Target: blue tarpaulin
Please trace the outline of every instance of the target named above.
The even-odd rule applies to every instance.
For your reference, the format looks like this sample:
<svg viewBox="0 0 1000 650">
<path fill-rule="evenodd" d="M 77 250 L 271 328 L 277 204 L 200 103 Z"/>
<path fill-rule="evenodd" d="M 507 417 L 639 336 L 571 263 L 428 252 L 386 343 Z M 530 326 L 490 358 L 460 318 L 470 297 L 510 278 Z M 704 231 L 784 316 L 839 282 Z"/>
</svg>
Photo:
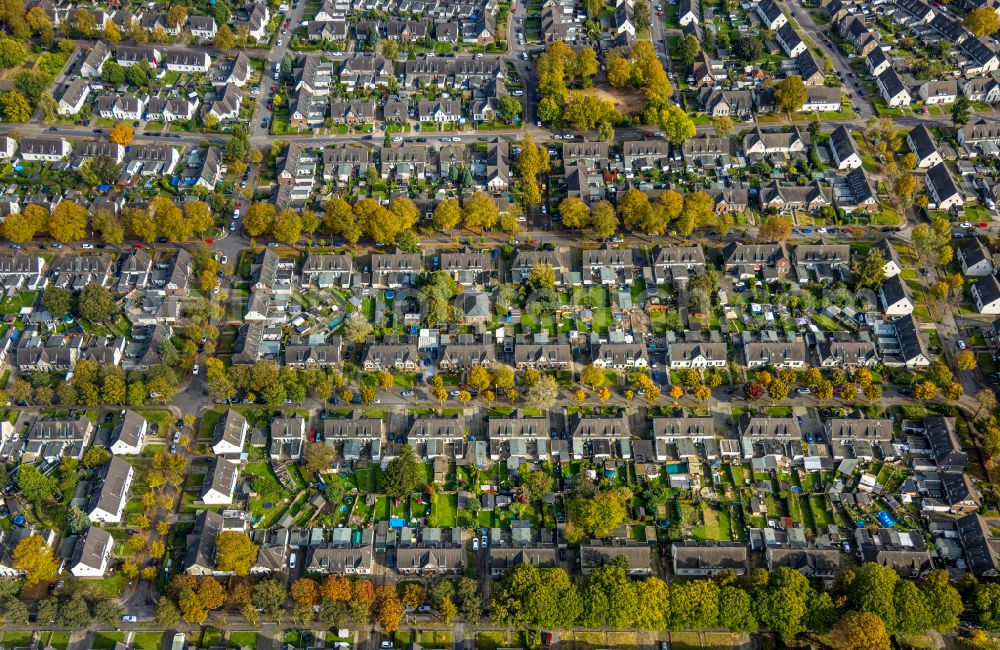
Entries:
<svg viewBox="0 0 1000 650">
<path fill-rule="evenodd" d="M 405 526 L 405 519 L 398 517 L 390 517 L 389 526 L 393 528 L 401 528 Z"/>
<path fill-rule="evenodd" d="M 896 521 L 885 511 L 880 511 L 877 516 L 878 519 L 881 524 L 886 527 L 892 527 L 896 525 Z"/>
</svg>

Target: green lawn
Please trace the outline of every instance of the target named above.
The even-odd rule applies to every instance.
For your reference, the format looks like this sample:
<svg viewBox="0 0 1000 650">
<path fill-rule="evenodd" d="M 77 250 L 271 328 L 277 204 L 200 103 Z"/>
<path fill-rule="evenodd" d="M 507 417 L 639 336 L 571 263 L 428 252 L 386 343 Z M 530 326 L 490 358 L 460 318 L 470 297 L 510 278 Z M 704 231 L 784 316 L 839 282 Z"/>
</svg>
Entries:
<svg viewBox="0 0 1000 650">
<path fill-rule="evenodd" d="M 7 632 L 3 634 L 3 644 L 5 648 L 25 647 L 29 647 L 32 639 L 32 632 L 28 631 L 23 632 Z M 94 647 L 97 648 L 96 641 Z"/>
<path fill-rule="evenodd" d="M 441 527 L 443 528 L 455 526 L 457 511 L 457 495 L 453 494 L 442 494 L 438 493 L 433 496 L 431 500 L 431 510 L 428 524 L 432 527 Z"/>
<path fill-rule="evenodd" d="M 92 647 L 95 650 L 109 650 L 114 647 L 116 643 L 124 643 L 124 632 L 104 632 L 96 634 Z M 5 645 L 7 642 L 7 636 L 5 633 L 4 641 Z"/>
<path fill-rule="evenodd" d="M 137 650 L 160 650 L 163 636 L 163 632 L 137 632 L 133 638 L 133 648 Z"/>
<path fill-rule="evenodd" d="M 212 409 L 206 411 L 202 417 L 199 429 L 199 438 L 205 440 L 211 440 L 216 425 L 223 415 L 223 411 Z"/>
<path fill-rule="evenodd" d="M 256 647 L 258 637 L 258 633 L 250 631 L 237 631 L 230 634 L 229 645 L 233 647 L 247 647 L 252 649 Z"/>
</svg>

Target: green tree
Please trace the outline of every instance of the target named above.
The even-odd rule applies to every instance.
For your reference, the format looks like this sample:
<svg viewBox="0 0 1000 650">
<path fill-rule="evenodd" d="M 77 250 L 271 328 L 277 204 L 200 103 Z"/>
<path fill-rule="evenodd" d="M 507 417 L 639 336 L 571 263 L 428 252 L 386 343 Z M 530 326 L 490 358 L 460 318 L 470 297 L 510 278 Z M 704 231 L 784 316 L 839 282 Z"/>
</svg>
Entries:
<svg viewBox="0 0 1000 650">
<path fill-rule="evenodd" d="M 58 318 L 68 313 L 72 310 L 73 302 L 73 293 L 67 289 L 55 285 L 51 285 L 45 288 L 42 301 L 43 306 L 54 316 Z"/>
<path fill-rule="evenodd" d="M 272 224 L 271 229 L 271 233 L 276 240 L 288 243 L 293 243 L 297 241 L 301 238 L 302 228 L 302 223 L 298 213 L 294 209 L 286 208 L 280 212 Z"/>
<path fill-rule="evenodd" d="M 734 586 L 725 586 L 719 590 L 719 624 L 733 631 L 740 632 L 753 632 L 757 630 L 758 626 L 753 613 L 751 596 L 744 590 Z"/>
<path fill-rule="evenodd" d="M 433 214 L 433 224 L 437 229 L 451 231 L 459 224 L 462 218 L 462 209 L 457 199 L 451 198 L 446 198 L 438 203 Z"/>
<path fill-rule="evenodd" d="M 580 198 L 574 197 L 568 197 L 561 202 L 559 206 L 559 213 L 562 218 L 562 222 L 565 227 L 573 229 L 582 229 L 588 227 L 590 219 L 590 211 L 588 207 Z"/>
<path fill-rule="evenodd" d="M 786 241 L 791 234 L 791 223 L 787 218 L 779 215 L 771 215 L 766 220 L 759 230 L 759 239 L 763 241 L 771 242 Z"/>
<path fill-rule="evenodd" d="M 283 585 L 277 579 L 267 579 L 256 584 L 253 589 L 251 600 L 254 607 L 262 611 L 263 615 L 273 618 L 279 616 L 285 604 L 287 593 Z"/>
<path fill-rule="evenodd" d="M 53 238 L 60 242 L 65 243 L 77 241 L 86 237 L 89 212 L 85 207 L 74 201 L 62 201 L 56 207 L 48 223 L 48 229 Z"/>
<path fill-rule="evenodd" d="M 627 564 L 623 562 L 615 562 L 594 569 L 586 578 L 580 592 L 580 597 L 583 604 L 582 624 L 589 627 L 613 627 L 619 629 L 633 627 L 639 607 L 638 595 L 634 584 L 626 572 Z"/>
<path fill-rule="evenodd" d="M 775 105 L 777 110 L 788 113 L 798 112 L 801 109 L 807 98 L 806 87 L 800 75 L 791 75 L 780 82 L 775 90 Z"/>
<path fill-rule="evenodd" d="M 974 607 L 978 616 L 979 624 L 984 628 L 990 630 L 1000 630 L 1000 583 L 984 583 L 979 585 L 975 592 L 974 599 Z"/>
<path fill-rule="evenodd" d="M 491 594 L 490 612 L 496 622 L 520 627 L 567 628 L 572 626 L 582 614 L 582 604 L 580 595 L 567 573 L 561 568 L 539 569 L 527 562 L 511 568 L 496 582 Z"/>
<path fill-rule="evenodd" d="M 605 537 L 627 517 L 632 493 L 628 488 L 617 488 L 611 490 L 600 492 L 586 499 L 573 499 L 569 509 L 570 521 L 573 531 L 567 531 L 567 536 L 573 535 L 579 538 L 590 537 L 596 538 Z"/>
<path fill-rule="evenodd" d="M 866 563 L 854 571 L 854 580 L 848 595 L 850 604 L 859 612 L 869 612 L 879 617 L 885 625 L 887 630 L 895 631 L 899 623 L 898 614 L 895 602 L 894 595 L 897 584 L 900 580 L 898 575 L 892 568 L 874 563 Z"/>
<path fill-rule="evenodd" d="M 719 627 L 719 589 L 715 582 L 708 580 L 695 580 L 684 583 L 676 583 L 671 586 L 671 629 L 697 629 Z"/>
<path fill-rule="evenodd" d="M 519 467 L 519 485 L 521 493 L 528 503 L 533 503 L 539 501 L 548 494 L 552 492 L 554 485 L 554 479 L 548 474 L 541 469 L 530 470 L 527 464 L 524 464 Z"/>
<path fill-rule="evenodd" d="M 895 586 L 893 598 L 895 609 L 899 616 L 898 621 L 898 631 L 909 634 L 921 634 L 927 631 L 931 626 L 931 613 L 928 609 L 925 597 L 913 582 L 908 580 L 900 580 Z"/>
<path fill-rule="evenodd" d="M 213 40 L 214 46 L 223 51 L 228 51 L 235 47 L 235 36 L 229 26 L 224 23 L 217 32 Z"/>
<path fill-rule="evenodd" d="M 605 199 L 592 206 L 591 213 L 590 222 L 595 235 L 599 238 L 605 239 L 612 236 L 618 229 L 619 222 L 613 205 Z"/>
<path fill-rule="evenodd" d="M 551 408 L 558 398 L 558 386 L 556 381 L 553 377 L 546 375 L 529 387 L 524 396 L 525 404 L 531 408 L 544 409 Z"/>
<path fill-rule="evenodd" d="M 92 322 L 101 323 L 111 322 L 119 313 L 119 309 L 110 290 L 97 283 L 88 283 L 81 291 L 77 303 L 77 307 L 80 316 Z"/>
<path fill-rule="evenodd" d="M 808 579 L 796 570 L 785 567 L 778 567 L 769 577 L 766 585 L 757 591 L 754 601 L 754 616 L 762 628 L 772 630 L 785 638 L 791 638 L 805 630 L 804 620 L 808 612 L 808 605 L 812 592 Z"/>
<path fill-rule="evenodd" d="M 7 68 L 12 68 L 22 63 L 27 56 L 28 51 L 22 44 L 16 40 L 9 38 L 0 38 L 0 67 Z"/>
<path fill-rule="evenodd" d="M 257 237 L 271 230 L 276 218 L 276 211 L 274 203 L 264 202 L 254 202 L 248 208 L 244 220 L 243 226 L 248 235 L 252 237 Z"/>
<path fill-rule="evenodd" d="M 864 287 L 873 289 L 877 289 L 885 281 L 885 265 L 886 261 L 881 250 L 872 247 L 867 254 L 853 262 L 851 268 L 852 274 L 856 287 Z"/>
<path fill-rule="evenodd" d="M 424 483 L 423 471 L 411 446 L 407 444 L 402 447 L 396 458 L 392 459 L 386 468 L 384 480 L 384 488 L 387 495 L 397 498 L 403 498 L 408 496 Z"/>
<path fill-rule="evenodd" d="M 374 329 L 363 312 L 358 311 L 352 313 L 345 321 L 341 332 L 344 338 L 349 342 L 358 343 L 364 342 Z"/>
<path fill-rule="evenodd" d="M 944 632 L 958 626 L 960 616 L 964 610 L 964 605 L 959 591 L 949 583 L 949 578 L 946 570 L 934 570 L 926 576 L 921 587 L 930 617 L 930 627 L 940 632 Z"/>
<path fill-rule="evenodd" d="M 716 132 L 716 134 L 722 137 L 727 137 L 732 134 L 734 127 L 734 123 L 731 117 L 725 115 L 721 116 L 712 117 L 712 125 Z"/>
<path fill-rule="evenodd" d="M 493 197 L 482 191 L 477 191 L 466 201 L 463 211 L 463 221 L 466 228 L 483 231 L 491 229 L 496 225 L 500 216 L 499 209 Z"/>
<path fill-rule="evenodd" d="M 659 111 L 659 123 L 667 138 L 673 145 L 679 145 L 688 139 L 693 138 L 696 134 L 696 126 L 692 120 L 683 109 L 674 104 L 669 104 Z"/>
<path fill-rule="evenodd" d="M 659 578 L 651 577 L 634 583 L 637 597 L 637 610 L 633 618 L 634 626 L 641 629 L 659 631 L 667 627 L 669 608 L 669 592 L 666 583 Z"/>
<path fill-rule="evenodd" d="M 17 474 L 17 485 L 26 499 L 34 503 L 40 503 L 51 498 L 53 491 L 53 479 L 44 475 L 33 465 L 22 465 Z"/>
<path fill-rule="evenodd" d="M 960 96 L 953 105 L 951 111 L 952 121 L 955 126 L 962 126 L 968 123 L 971 109 L 971 102 L 964 96 Z"/>
<path fill-rule="evenodd" d="M 18 92 L 14 90 L 10 90 L 0 95 L 0 109 L 6 121 L 15 122 L 27 122 L 31 117 L 31 108 L 30 104 L 26 98 Z"/>
</svg>

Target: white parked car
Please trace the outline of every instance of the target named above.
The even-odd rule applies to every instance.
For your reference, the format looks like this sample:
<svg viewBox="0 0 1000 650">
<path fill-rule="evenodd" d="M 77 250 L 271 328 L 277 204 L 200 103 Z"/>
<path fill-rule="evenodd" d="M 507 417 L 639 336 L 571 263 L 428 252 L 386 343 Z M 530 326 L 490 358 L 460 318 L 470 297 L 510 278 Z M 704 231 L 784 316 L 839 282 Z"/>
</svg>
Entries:
<svg viewBox="0 0 1000 650">
<path fill-rule="evenodd" d="M 137 622 L 137 617 L 134 615 L 126 615 L 121 617 L 121 621 L 124 622 L 129 623 L 133 623 Z"/>
<path fill-rule="evenodd" d="M 200 366 L 199 364 L 195 364 L 192 369 L 192 373 L 195 375 L 198 375 L 200 370 Z"/>
</svg>

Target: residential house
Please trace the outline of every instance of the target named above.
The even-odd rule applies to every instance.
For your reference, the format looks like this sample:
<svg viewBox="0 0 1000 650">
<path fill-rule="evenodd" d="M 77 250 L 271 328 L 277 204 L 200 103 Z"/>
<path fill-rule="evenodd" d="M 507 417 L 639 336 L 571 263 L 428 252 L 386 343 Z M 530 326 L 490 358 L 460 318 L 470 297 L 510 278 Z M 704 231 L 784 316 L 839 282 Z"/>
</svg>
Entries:
<svg viewBox="0 0 1000 650">
<path fill-rule="evenodd" d="M 900 274 L 902 270 L 901 263 L 899 256 L 891 242 L 883 237 L 875 243 L 875 249 L 881 251 L 886 263 L 883 269 L 886 278 Z"/>
<path fill-rule="evenodd" d="M 882 74 L 885 70 L 892 68 L 892 61 L 882 48 L 875 48 L 866 56 L 865 63 L 869 73 L 872 77 L 876 78 Z"/>
<path fill-rule="evenodd" d="M 944 163 L 938 163 L 928 169 L 925 179 L 926 188 L 933 207 L 940 210 L 949 210 L 964 206 L 964 196 L 948 170 Z"/>
<path fill-rule="evenodd" d="M 749 342 L 744 345 L 745 362 L 748 368 L 754 368 L 772 366 L 776 368 L 803 368 L 807 362 L 807 352 L 805 342 L 799 342 Z"/>
<path fill-rule="evenodd" d="M 579 550 L 580 564 L 580 570 L 583 575 L 589 575 L 592 571 L 605 565 L 614 564 L 621 558 L 625 560 L 628 575 L 638 577 L 652 575 L 653 569 L 650 546 L 646 544 L 637 544 L 611 543 L 594 541 L 581 545 Z"/>
<path fill-rule="evenodd" d="M 729 569 L 737 575 L 745 574 L 748 567 L 748 552 L 745 544 L 733 542 L 700 543 L 692 541 L 671 543 L 672 570 L 676 577 L 713 577 Z"/>
<path fill-rule="evenodd" d="M 539 343 L 519 342 L 515 345 L 514 356 L 515 367 L 520 370 L 532 368 L 542 371 L 547 371 L 573 368 L 573 357 L 570 345 L 562 343 Z"/>
<path fill-rule="evenodd" d="M 405 253 L 397 249 L 394 253 L 384 254 L 372 254 L 371 259 L 371 288 L 382 288 L 397 289 L 403 286 L 410 286 L 419 274 L 423 272 L 423 262 L 420 253 Z"/>
<path fill-rule="evenodd" d="M 302 286 L 315 286 L 321 289 L 339 288 L 343 289 L 350 288 L 353 258 L 349 252 L 339 254 L 329 253 L 308 253 L 303 265 L 300 282 Z"/>
<path fill-rule="evenodd" d="M 894 528 L 878 528 L 872 531 L 867 528 L 857 528 L 855 532 L 855 544 L 862 562 L 874 562 L 894 570 L 902 577 L 910 579 L 920 578 L 933 569 L 935 565 L 921 533 L 917 531 L 900 531 Z"/>
<path fill-rule="evenodd" d="M 210 470 L 205 476 L 200 497 L 202 502 L 207 505 L 229 505 L 233 503 L 238 477 L 238 468 L 236 464 L 222 458 L 216 458 Z"/>
<path fill-rule="evenodd" d="M 53 162 L 60 161 L 71 153 L 72 147 L 66 139 L 62 138 L 34 137 L 25 137 L 20 140 L 19 145 L 21 156 L 25 161 L 44 161 Z"/>
<path fill-rule="evenodd" d="M 978 278 L 971 288 L 972 298 L 978 313 L 983 314 L 1000 314 L 1000 284 L 995 275 L 990 274 L 983 277 Z"/>
<path fill-rule="evenodd" d="M 78 79 L 69 83 L 64 90 L 57 103 L 57 113 L 60 115 L 74 115 L 81 110 L 90 94 L 90 85 L 85 79 Z"/>
<path fill-rule="evenodd" d="M 440 257 L 440 271 L 448 274 L 451 278 L 464 287 L 469 287 L 488 284 L 493 270 L 492 258 L 486 253 L 466 249 L 459 252 L 441 252 Z"/>
<path fill-rule="evenodd" d="M 582 269 L 583 285 L 619 286 L 624 285 L 631 286 L 634 282 L 634 275 L 633 254 L 631 249 L 617 249 L 606 246 L 599 249 L 586 249 L 582 251 Z"/>
<path fill-rule="evenodd" d="M 366 345 L 362 359 L 363 368 L 367 371 L 392 370 L 400 370 L 410 372 L 417 370 L 419 363 L 419 354 L 415 345 L 397 342 L 375 343 L 371 341 Z"/>
<path fill-rule="evenodd" d="M 246 418 L 238 412 L 229 408 L 224 415 L 218 420 L 214 428 L 212 446 L 213 453 L 220 456 L 239 455 L 243 449 L 248 429 Z"/>
<path fill-rule="evenodd" d="M 878 293 L 885 314 L 890 316 L 899 315 L 906 315 L 912 313 L 914 309 L 914 304 L 910 290 L 900 275 L 895 275 L 886 279 L 880 287 Z"/>
<path fill-rule="evenodd" d="M 756 11 L 761 21 L 763 28 L 767 30 L 774 31 L 779 29 L 788 23 L 787 19 L 779 6 L 772 0 L 761 0 L 756 7 Z"/>
<path fill-rule="evenodd" d="M 949 79 L 945 80 L 930 80 L 925 82 L 919 86 L 918 93 L 919 97 L 924 101 L 925 105 L 937 105 L 954 103 L 957 99 L 958 93 L 958 82 L 954 79 Z"/>
<path fill-rule="evenodd" d="M 963 274 L 967 277 L 980 277 L 990 275 L 994 272 L 991 254 L 978 237 L 967 237 L 957 241 L 954 247 L 956 260 L 959 264 Z"/>
<path fill-rule="evenodd" d="M 92 494 L 88 507 L 88 518 L 95 523 L 117 524 L 122 522 L 122 517 L 127 499 L 128 492 L 131 486 L 134 475 L 133 467 L 127 462 L 113 455 L 109 462 L 101 469 L 96 488 Z"/>
<path fill-rule="evenodd" d="M 663 246 L 657 247 L 652 261 L 653 277 L 657 285 L 667 285 L 678 281 L 685 282 L 692 276 L 702 273 L 705 268 L 705 256 L 701 245 L 691 246 Z M 646 278 L 647 284 L 650 279 Z"/>
<path fill-rule="evenodd" d="M 148 421 L 139 414 L 130 409 L 124 409 L 119 417 L 112 431 L 110 450 L 114 455 L 137 455 L 142 452 L 149 426 Z"/>
<path fill-rule="evenodd" d="M 777 41 L 789 58 L 795 58 L 804 52 L 808 50 L 806 44 L 792 26 L 787 22 L 779 27 L 775 35 Z"/>
<path fill-rule="evenodd" d="M 68 565 L 71 574 L 78 578 L 103 578 L 107 572 L 113 553 L 115 541 L 111 534 L 103 529 L 91 525 L 78 536 L 73 548 L 73 553 Z"/>
<path fill-rule="evenodd" d="M 671 369 L 693 368 L 697 369 L 713 367 L 721 368 L 726 366 L 728 357 L 727 345 L 723 342 L 684 342 L 676 341 L 668 344 L 667 355 L 667 363 Z"/>
<path fill-rule="evenodd" d="M 212 61 L 211 57 L 207 52 L 188 49 L 183 50 L 169 50 L 164 54 L 163 61 L 168 71 L 187 73 L 207 73 L 211 67 Z"/>
<path fill-rule="evenodd" d="M 1000 574 L 1000 551 L 989 524 L 982 516 L 975 512 L 958 518 L 955 522 L 958 534 L 958 538 L 964 552 L 966 563 L 973 574 L 979 579 L 995 577 Z"/>
<path fill-rule="evenodd" d="M 894 69 L 890 67 L 884 70 L 876 79 L 876 84 L 881 94 L 887 105 L 891 108 L 899 108 L 909 106 L 912 102 L 912 98 L 905 85 L 899 75 Z"/>
<path fill-rule="evenodd" d="M 81 64 L 79 71 L 80 76 L 84 78 L 91 79 L 100 77 L 104 63 L 111 58 L 111 50 L 104 41 L 98 39 L 90 48 Z"/>
<path fill-rule="evenodd" d="M 927 169 L 943 162 L 943 158 L 935 146 L 934 141 L 929 131 L 925 125 L 920 124 L 907 133 L 907 144 L 911 152 L 914 152 L 917 162 L 917 167 L 921 169 Z"/>
</svg>

